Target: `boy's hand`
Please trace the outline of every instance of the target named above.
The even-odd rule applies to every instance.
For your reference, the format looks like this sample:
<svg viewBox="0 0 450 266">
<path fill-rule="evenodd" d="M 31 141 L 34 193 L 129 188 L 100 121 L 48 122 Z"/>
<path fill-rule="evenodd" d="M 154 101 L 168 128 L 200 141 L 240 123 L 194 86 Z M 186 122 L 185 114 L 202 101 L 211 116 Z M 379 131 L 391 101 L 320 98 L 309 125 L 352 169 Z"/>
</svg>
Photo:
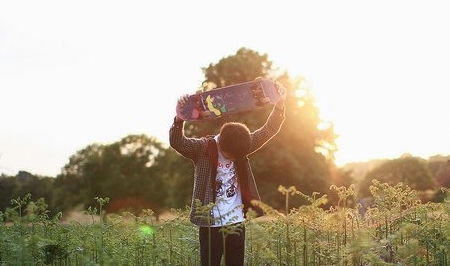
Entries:
<svg viewBox="0 0 450 266">
<path fill-rule="evenodd" d="M 284 106 L 286 98 L 286 88 L 278 82 L 275 83 L 278 89 L 279 95 L 280 93 L 280 98 L 276 104 L 276 107 L 280 109 L 282 109 Z"/>
<path fill-rule="evenodd" d="M 181 96 L 177 101 L 176 110 L 178 110 L 182 109 L 184 105 L 185 105 L 188 100 L 189 96 L 188 94 L 185 94 Z M 184 121 L 184 120 L 177 116 L 176 115 L 176 119 L 175 117 L 176 122 L 180 122 Z"/>
<path fill-rule="evenodd" d="M 181 107 L 185 105 L 184 104 L 188 101 L 189 95 L 190 94 L 185 94 L 180 97 L 179 98 L 177 102 L 177 106 L 180 105 Z"/>
</svg>

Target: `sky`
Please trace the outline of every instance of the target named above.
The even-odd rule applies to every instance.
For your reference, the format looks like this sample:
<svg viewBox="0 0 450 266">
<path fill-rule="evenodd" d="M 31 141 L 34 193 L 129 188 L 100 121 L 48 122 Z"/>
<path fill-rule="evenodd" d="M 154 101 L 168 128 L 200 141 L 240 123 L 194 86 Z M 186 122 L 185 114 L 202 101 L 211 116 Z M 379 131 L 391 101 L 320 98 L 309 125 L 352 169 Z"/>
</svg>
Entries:
<svg viewBox="0 0 450 266">
<path fill-rule="evenodd" d="M 450 26 L 449 5 L 444 1 L 214 1 L 92 1 L 22 1 L 0 1 L 0 173 L 15 174 L 19 169 L 37 174 L 56 176 L 74 153 L 92 143 L 112 143 L 129 134 L 148 134 L 167 144 L 169 128 L 173 119 L 177 97 L 182 94 L 194 92 L 204 79 L 201 68 L 233 54 L 243 46 L 269 55 L 275 66 L 294 76 L 304 77 L 317 102 L 323 120 L 332 122 L 338 135 L 336 159 L 337 164 L 381 158 L 395 158 L 407 153 L 425 158 L 437 154 L 450 154 L 450 113 L 448 109 L 450 82 Z"/>
</svg>

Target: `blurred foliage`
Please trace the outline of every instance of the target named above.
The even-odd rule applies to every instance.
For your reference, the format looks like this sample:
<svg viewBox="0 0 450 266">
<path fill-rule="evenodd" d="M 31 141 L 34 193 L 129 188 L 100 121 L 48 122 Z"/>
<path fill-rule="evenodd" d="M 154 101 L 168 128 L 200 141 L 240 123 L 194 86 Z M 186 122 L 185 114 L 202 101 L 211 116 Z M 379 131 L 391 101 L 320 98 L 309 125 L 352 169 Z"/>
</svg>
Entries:
<svg viewBox="0 0 450 266">
<path fill-rule="evenodd" d="M 438 156 L 433 156 L 429 158 L 428 163 L 428 167 L 432 175 L 435 177 L 438 184 L 444 187 L 450 187 L 450 156 L 442 156 L 436 155 Z"/>
<path fill-rule="evenodd" d="M 37 176 L 25 171 L 19 171 L 16 176 L 12 176 L 0 175 L 0 211 L 6 209 L 10 204 L 10 199 L 21 197 L 23 197 L 28 194 L 33 195 L 33 198 L 36 199 L 42 198 L 46 200 L 46 202 L 50 203 L 50 210 L 55 210 L 54 199 L 54 195 L 53 191 L 55 178 L 51 177 L 41 176 Z"/>
<path fill-rule="evenodd" d="M 345 202 L 355 194 L 354 186 L 345 187 L 331 186 L 332 190 L 337 192 L 339 205 L 325 209 L 327 195 L 305 195 L 293 187 L 279 186 L 277 195 L 285 201 L 284 212 L 279 212 L 264 202 L 253 202 L 262 207 L 266 214 L 262 217 L 248 216 L 245 222 L 246 245 L 245 250 L 246 266 L 269 265 L 450 265 L 450 189 L 443 189 L 446 199 L 441 203 L 420 203 L 418 192 L 403 184 L 390 185 L 375 180 L 369 188 L 375 203 L 364 213 L 358 205 L 350 207 Z M 13 199 L 6 213 L 0 212 L 0 265 L 199 265 L 198 227 L 189 222 L 189 208 L 171 210 L 174 218 L 157 221 L 154 211 L 145 208 L 140 217 L 128 212 L 107 215 L 103 218 L 82 224 L 78 222 L 61 223 L 61 215 L 49 216 L 45 202 L 41 200 L 35 201 L 28 195 Z M 108 208 L 108 198 L 96 197 L 86 212 L 94 216 L 101 214 L 104 207 Z M 225 227 L 223 233 L 227 236 L 241 230 L 237 227 Z M 292 204 L 298 196 L 307 203 L 300 206 Z M 202 210 L 203 215 L 208 214 L 214 205 Z"/>
<path fill-rule="evenodd" d="M 188 175 L 187 162 L 175 155 L 173 151 L 164 148 L 160 142 L 144 135 L 130 135 L 117 142 L 106 145 L 91 145 L 79 151 L 70 158 L 69 162 L 63 169 L 62 174 L 58 176 L 55 185 L 58 192 L 57 198 L 64 199 L 64 208 L 81 204 L 85 206 L 92 205 L 94 196 L 109 197 L 111 201 L 106 211 L 113 212 L 126 210 L 138 214 L 143 209 L 153 209 L 157 215 L 165 206 L 184 206 L 188 197 L 186 192 L 176 193 L 172 191 L 192 180 Z"/>
<path fill-rule="evenodd" d="M 396 184 L 401 182 L 418 191 L 433 190 L 437 189 L 437 184 L 428 167 L 426 160 L 419 158 L 409 156 L 391 160 L 388 160 L 372 170 L 368 172 L 365 178 L 360 185 L 360 197 L 365 197 L 369 195 L 369 187 L 371 184 L 373 178 L 389 184 Z"/>
</svg>

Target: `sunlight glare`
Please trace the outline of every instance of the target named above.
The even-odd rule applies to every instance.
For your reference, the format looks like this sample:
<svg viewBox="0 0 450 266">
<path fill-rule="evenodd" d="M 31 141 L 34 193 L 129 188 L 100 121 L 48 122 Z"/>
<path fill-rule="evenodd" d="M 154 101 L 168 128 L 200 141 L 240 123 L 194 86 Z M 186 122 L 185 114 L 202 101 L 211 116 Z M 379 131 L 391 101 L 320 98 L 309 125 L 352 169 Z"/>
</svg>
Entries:
<svg viewBox="0 0 450 266">
<path fill-rule="evenodd" d="M 145 225 L 143 225 L 139 227 L 139 231 L 141 236 L 150 236 L 154 234 L 155 230 L 151 226 Z"/>
</svg>

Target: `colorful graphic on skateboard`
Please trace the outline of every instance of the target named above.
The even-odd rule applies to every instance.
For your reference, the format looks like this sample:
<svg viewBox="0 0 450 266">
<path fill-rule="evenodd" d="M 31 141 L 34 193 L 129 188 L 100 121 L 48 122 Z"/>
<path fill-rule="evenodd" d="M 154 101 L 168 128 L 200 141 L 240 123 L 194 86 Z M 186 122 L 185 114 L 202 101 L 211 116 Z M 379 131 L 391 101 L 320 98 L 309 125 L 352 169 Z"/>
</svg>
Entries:
<svg viewBox="0 0 450 266">
<path fill-rule="evenodd" d="M 256 80 L 220 88 L 192 95 L 189 96 L 187 102 L 181 107 L 177 105 L 177 116 L 186 121 L 190 121 L 206 119 L 213 119 L 222 116 L 251 110 L 271 104 L 275 104 L 280 98 L 279 86 L 270 79 L 256 79 Z"/>
</svg>

